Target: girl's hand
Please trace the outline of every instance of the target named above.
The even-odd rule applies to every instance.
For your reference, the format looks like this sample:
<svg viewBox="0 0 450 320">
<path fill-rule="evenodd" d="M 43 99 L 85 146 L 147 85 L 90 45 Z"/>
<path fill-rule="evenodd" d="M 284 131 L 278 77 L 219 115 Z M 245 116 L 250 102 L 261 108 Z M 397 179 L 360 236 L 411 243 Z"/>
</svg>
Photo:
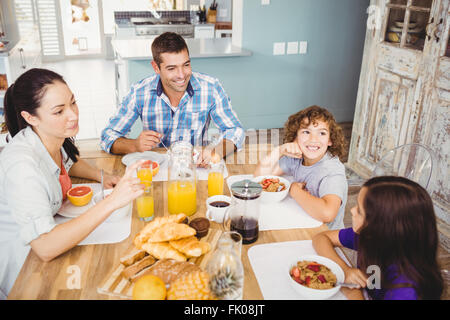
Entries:
<svg viewBox="0 0 450 320">
<path fill-rule="evenodd" d="M 343 282 L 348 283 L 355 284 L 359 286 L 359 288 L 365 288 L 366 286 L 367 277 L 362 271 L 357 268 L 349 268 L 343 272 L 345 272 L 345 281 Z"/>
<path fill-rule="evenodd" d="M 280 149 L 280 153 L 282 156 L 286 156 L 294 158 L 298 158 L 298 159 L 302 158 L 302 152 L 300 149 L 299 145 L 294 140 L 294 142 L 281 145 Z"/>
<path fill-rule="evenodd" d="M 111 204 L 114 209 L 120 208 L 126 205 L 130 202 L 144 193 L 145 185 L 141 184 L 140 178 L 134 177 L 133 178 L 133 174 L 136 170 L 138 166 L 145 162 L 145 160 L 141 160 L 128 167 L 125 174 L 119 181 L 108 198 Z"/>
<path fill-rule="evenodd" d="M 120 180 L 120 177 L 115 175 L 110 175 L 106 173 L 104 173 L 103 178 L 103 184 L 105 189 L 109 189 L 113 188 L 117 185 Z"/>
</svg>

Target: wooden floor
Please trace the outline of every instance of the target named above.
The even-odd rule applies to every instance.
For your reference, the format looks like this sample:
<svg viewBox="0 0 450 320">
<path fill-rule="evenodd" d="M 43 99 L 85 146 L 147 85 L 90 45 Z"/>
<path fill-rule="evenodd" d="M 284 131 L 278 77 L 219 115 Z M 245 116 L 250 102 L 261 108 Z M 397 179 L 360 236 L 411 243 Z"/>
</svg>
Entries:
<svg viewBox="0 0 450 320">
<path fill-rule="evenodd" d="M 357 196 L 359 192 L 360 187 L 349 187 L 348 196 L 344 218 L 344 223 L 345 227 L 352 227 L 352 220 L 350 210 L 356 203 Z M 252 134 L 258 138 L 257 142 L 261 142 L 263 140 L 268 143 L 273 143 L 270 138 L 273 136 L 278 136 L 279 141 L 277 143 L 278 145 L 283 143 L 283 129 L 273 129 L 278 131 L 276 135 L 272 135 L 272 129 L 267 130 L 257 130 Z M 76 143 L 80 149 L 81 154 L 90 152 L 99 149 L 98 143 L 98 139 L 92 139 L 90 140 L 81 140 Z M 450 253 L 440 246 L 438 252 L 438 258 L 441 269 L 450 270 Z M 347 141 L 347 152 L 341 161 L 345 163 L 348 158 L 349 145 L 351 138 L 352 124 L 350 121 L 345 123 L 340 123 Z M 446 287 L 446 292 L 443 297 L 446 300 L 450 300 L 450 289 L 448 283 Z M 348 257 L 355 261 L 357 256 L 350 250 L 345 250 Z M 251 141 L 256 142 L 255 140 L 247 135 L 246 140 L 246 144 Z"/>
</svg>

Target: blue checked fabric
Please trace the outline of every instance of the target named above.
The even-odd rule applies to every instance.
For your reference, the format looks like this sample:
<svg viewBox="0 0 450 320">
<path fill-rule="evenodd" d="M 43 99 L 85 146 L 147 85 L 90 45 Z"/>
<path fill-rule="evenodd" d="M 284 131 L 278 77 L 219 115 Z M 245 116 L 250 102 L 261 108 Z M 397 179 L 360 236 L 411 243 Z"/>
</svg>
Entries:
<svg viewBox="0 0 450 320">
<path fill-rule="evenodd" d="M 108 125 L 102 132 L 100 145 L 104 151 L 109 152 L 115 140 L 127 134 L 138 117 L 142 120 L 144 130 L 152 130 L 163 134 L 163 142 L 167 146 L 176 141 L 183 140 L 189 141 L 195 146 L 208 144 L 207 132 L 211 119 L 220 132 L 222 138 L 232 141 L 239 151 L 241 149 L 245 138 L 245 132 L 236 114 L 232 108 L 230 99 L 217 79 L 201 73 L 193 72 L 186 91 L 177 108 L 172 108 L 169 99 L 163 91 L 159 74 L 148 77 L 133 85 L 128 94 L 123 100 L 116 114 L 110 118 Z"/>
</svg>

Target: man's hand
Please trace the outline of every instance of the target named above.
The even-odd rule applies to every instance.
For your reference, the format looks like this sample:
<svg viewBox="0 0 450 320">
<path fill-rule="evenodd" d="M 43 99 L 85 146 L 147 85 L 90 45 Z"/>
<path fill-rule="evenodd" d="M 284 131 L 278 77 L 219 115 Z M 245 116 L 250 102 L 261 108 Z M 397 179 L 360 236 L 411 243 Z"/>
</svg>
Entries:
<svg viewBox="0 0 450 320">
<path fill-rule="evenodd" d="M 142 152 L 151 150 L 157 146 L 160 142 L 161 137 L 162 139 L 162 134 L 159 133 L 151 130 L 146 130 L 148 131 L 143 131 L 135 141 L 136 151 L 138 152 Z"/>
<path fill-rule="evenodd" d="M 214 149 L 207 147 L 206 147 L 201 150 L 196 162 L 197 166 L 202 168 L 206 168 L 212 163 L 217 163 L 221 160 L 221 156 Z"/>
</svg>

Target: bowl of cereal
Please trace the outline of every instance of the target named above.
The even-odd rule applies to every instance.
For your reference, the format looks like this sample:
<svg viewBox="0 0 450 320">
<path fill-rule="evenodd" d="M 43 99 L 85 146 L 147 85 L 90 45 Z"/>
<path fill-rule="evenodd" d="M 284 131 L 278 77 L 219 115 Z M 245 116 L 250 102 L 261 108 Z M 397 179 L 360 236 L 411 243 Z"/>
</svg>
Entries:
<svg viewBox="0 0 450 320">
<path fill-rule="evenodd" d="M 285 178 L 278 176 L 260 176 L 253 179 L 252 181 L 259 183 L 262 187 L 262 192 L 260 198 L 262 202 L 279 202 L 285 199 L 289 192 L 290 184 L 289 180 Z"/>
<path fill-rule="evenodd" d="M 341 267 L 333 261 L 324 257 L 315 255 L 296 256 L 288 266 L 287 273 L 288 279 L 291 286 L 297 293 L 306 298 L 313 299 L 324 300 L 329 298 L 336 294 L 342 287 L 336 283 L 343 283 L 345 279 L 345 275 Z"/>
</svg>

